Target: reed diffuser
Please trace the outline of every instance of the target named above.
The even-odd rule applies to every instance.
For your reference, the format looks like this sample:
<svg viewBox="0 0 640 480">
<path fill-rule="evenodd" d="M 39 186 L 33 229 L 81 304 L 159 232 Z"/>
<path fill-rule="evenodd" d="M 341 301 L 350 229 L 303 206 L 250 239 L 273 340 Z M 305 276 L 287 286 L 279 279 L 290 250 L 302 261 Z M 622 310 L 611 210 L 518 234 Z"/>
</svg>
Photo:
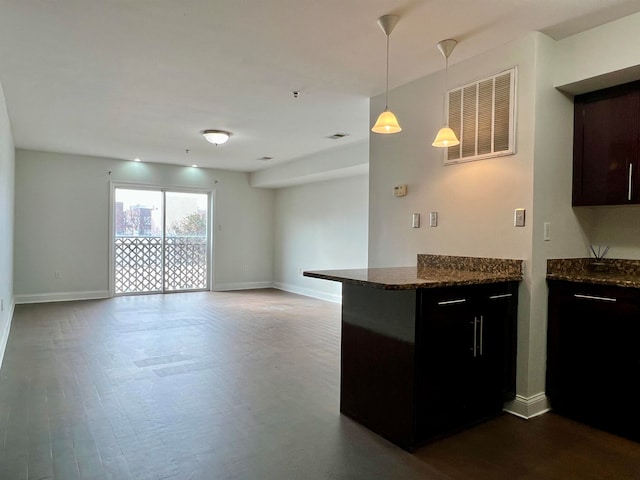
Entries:
<svg viewBox="0 0 640 480">
<path fill-rule="evenodd" d="M 604 259 L 609 250 L 610 246 L 601 247 L 603 246 L 597 246 L 597 251 L 592 244 L 590 248 L 594 258 L 589 265 L 591 271 L 598 272 L 606 272 L 608 269 L 607 264 Z"/>
</svg>

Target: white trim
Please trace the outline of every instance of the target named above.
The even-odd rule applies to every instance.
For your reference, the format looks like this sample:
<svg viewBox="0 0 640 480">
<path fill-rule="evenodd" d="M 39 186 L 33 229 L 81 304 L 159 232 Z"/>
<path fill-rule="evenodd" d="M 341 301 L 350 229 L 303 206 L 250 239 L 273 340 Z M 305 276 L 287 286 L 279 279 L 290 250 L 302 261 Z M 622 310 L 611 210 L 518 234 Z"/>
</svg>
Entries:
<svg viewBox="0 0 640 480">
<path fill-rule="evenodd" d="M 115 211 L 114 207 L 115 203 L 115 195 L 116 183 L 110 180 L 109 185 L 110 190 L 109 193 L 109 213 L 108 224 L 109 246 L 108 268 L 109 282 L 109 297 L 113 297 L 115 294 L 115 262 L 114 258 L 115 252 Z"/>
<path fill-rule="evenodd" d="M 7 321 L 1 336 L 0 337 L 0 368 L 2 365 L 10 332 L 15 306 L 15 302 L 11 298 L 11 303 L 7 312 Z"/>
<path fill-rule="evenodd" d="M 340 304 L 342 303 L 342 294 L 331 294 L 323 292 L 318 290 L 301 287 L 290 284 L 283 283 L 279 282 L 273 282 L 273 288 L 274 288 L 288 292 L 302 295 L 318 299 Z"/>
<path fill-rule="evenodd" d="M 102 299 L 110 297 L 110 292 L 107 290 L 101 290 L 97 291 L 60 292 L 38 294 L 16 295 L 15 300 L 16 304 L 40 303 L 53 302 L 70 301 L 83 300 Z"/>
<path fill-rule="evenodd" d="M 262 282 L 238 282 L 217 284 L 213 286 L 212 291 L 222 291 L 245 290 L 254 289 L 273 288 L 273 282 L 269 281 L 264 281 Z"/>
<path fill-rule="evenodd" d="M 504 411 L 519 417 L 526 419 L 530 419 L 550 411 L 549 401 L 544 392 L 542 392 L 530 397 L 525 397 L 520 395 L 516 395 L 515 399 L 509 403 L 505 404 Z"/>
</svg>

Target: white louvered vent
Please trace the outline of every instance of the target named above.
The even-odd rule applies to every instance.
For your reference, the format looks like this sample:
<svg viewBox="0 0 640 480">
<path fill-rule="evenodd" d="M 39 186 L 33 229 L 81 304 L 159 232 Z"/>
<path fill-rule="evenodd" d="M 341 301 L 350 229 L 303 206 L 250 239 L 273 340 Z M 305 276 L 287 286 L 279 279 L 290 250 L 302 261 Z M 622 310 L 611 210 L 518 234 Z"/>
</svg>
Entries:
<svg viewBox="0 0 640 480">
<path fill-rule="evenodd" d="M 451 164 L 471 161 L 506 155 L 515 154 L 515 111 L 516 67 L 473 83 L 461 87 L 448 92 L 448 111 L 449 125 L 460 139 L 460 145 L 446 149 L 445 164 Z"/>
</svg>

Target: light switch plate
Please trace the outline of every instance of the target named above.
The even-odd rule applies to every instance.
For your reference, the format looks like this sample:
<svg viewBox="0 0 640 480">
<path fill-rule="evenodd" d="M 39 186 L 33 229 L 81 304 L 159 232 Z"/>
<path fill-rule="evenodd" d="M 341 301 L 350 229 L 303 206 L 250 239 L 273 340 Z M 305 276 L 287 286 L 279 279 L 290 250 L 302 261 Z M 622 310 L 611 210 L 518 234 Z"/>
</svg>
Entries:
<svg viewBox="0 0 640 480">
<path fill-rule="evenodd" d="M 429 221 L 429 226 L 432 227 L 437 227 L 438 217 L 438 213 L 434 211 L 435 212 L 430 212 Z"/>
<path fill-rule="evenodd" d="M 524 227 L 525 225 L 525 209 L 521 208 L 517 208 L 515 209 L 514 218 L 514 226 L 517 227 Z"/>
<path fill-rule="evenodd" d="M 418 213 L 414 213 L 412 217 L 412 228 L 419 228 L 420 226 L 420 214 Z"/>
</svg>

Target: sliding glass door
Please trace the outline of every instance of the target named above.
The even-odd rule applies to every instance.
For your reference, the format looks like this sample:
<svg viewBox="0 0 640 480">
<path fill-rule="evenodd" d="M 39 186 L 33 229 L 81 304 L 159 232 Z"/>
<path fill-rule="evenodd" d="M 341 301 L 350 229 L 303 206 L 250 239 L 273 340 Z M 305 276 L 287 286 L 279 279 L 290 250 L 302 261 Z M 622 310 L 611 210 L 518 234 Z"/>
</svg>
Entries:
<svg viewBox="0 0 640 480">
<path fill-rule="evenodd" d="M 209 197 L 207 193 L 125 187 L 116 187 L 114 191 L 114 246 L 113 250 L 114 274 L 114 294 L 157 293 L 208 289 L 209 244 Z"/>
</svg>

